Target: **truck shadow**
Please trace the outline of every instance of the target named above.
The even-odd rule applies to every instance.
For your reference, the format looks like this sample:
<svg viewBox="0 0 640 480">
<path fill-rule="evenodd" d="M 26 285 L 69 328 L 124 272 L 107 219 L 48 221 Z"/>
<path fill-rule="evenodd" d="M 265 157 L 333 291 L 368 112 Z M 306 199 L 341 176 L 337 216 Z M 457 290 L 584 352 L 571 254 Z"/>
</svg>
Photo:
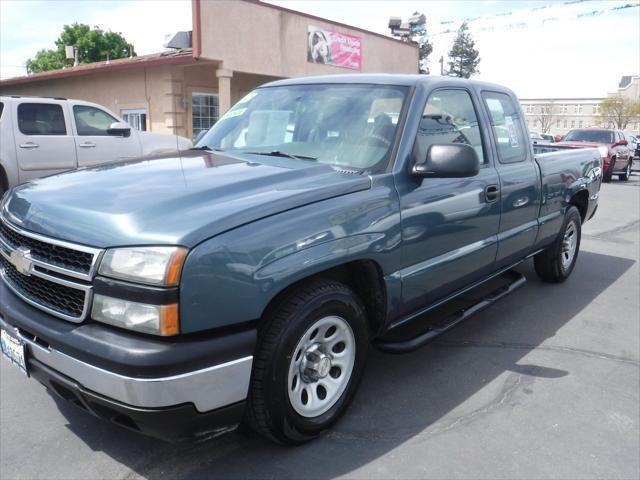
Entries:
<svg viewBox="0 0 640 480">
<path fill-rule="evenodd" d="M 171 445 L 144 437 L 94 418 L 63 401 L 58 402 L 61 411 L 68 421 L 68 427 L 94 450 L 103 452 L 143 477 L 192 479 L 203 478 L 331 478 L 349 473 L 390 452 L 404 442 L 432 438 L 475 421 L 481 416 L 497 408 L 511 408 L 517 396 L 531 392 L 529 388 L 536 378 L 558 379 L 571 373 L 563 370 L 520 362 L 532 350 L 552 347 L 543 343 L 574 318 L 630 268 L 636 262 L 628 259 L 582 251 L 574 273 L 568 281 L 559 285 L 544 284 L 536 278 L 531 261 L 518 268 L 530 280 L 523 288 L 467 321 L 432 344 L 410 354 L 395 356 L 372 351 L 364 380 L 354 402 L 339 423 L 322 437 L 311 443 L 294 448 L 275 445 L 250 432 L 239 431 L 196 445 Z M 471 412 L 460 412 L 462 403 L 494 381 L 503 382 L 499 392 L 479 409 Z"/>
</svg>

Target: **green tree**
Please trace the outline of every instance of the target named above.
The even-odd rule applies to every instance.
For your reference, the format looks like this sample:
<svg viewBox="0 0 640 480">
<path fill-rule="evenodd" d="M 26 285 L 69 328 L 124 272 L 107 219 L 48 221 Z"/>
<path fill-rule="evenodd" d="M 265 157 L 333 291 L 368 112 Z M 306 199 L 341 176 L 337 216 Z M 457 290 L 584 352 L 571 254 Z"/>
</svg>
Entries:
<svg viewBox="0 0 640 480">
<path fill-rule="evenodd" d="M 426 20 L 426 15 L 416 11 L 413 14 L 414 23 L 410 26 L 411 30 L 411 41 L 417 44 L 419 49 L 419 56 L 418 71 L 422 74 L 429 74 L 428 63 L 428 56 L 433 52 L 433 46 L 429 41 L 427 37 Z"/>
<path fill-rule="evenodd" d="M 480 63 L 479 52 L 475 47 L 475 43 L 468 31 L 468 26 L 465 21 L 459 29 L 457 36 L 449 53 L 449 68 L 448 75 L 464 78 L 470 78 L 474 73 L 479 73 L 478 64 Z"/>
<path fill-rule="evenodd" d="M 600 109 L 597 117 L 599 124 L 606 126 L 611 125 L 617 129 L 624 130 L 631 121 L 640 117 L 640 102 L 620 95 L 615 95 L 607 98 L 600 103 Z"/>
<path fill-rule="evenodd" d="M 424 74 L 429 74 L 429 70 L 427 66 L 428 56 L 433 52 L 433 46 L 425 36 L 422 41 L 418 43 L 419 47 L 419 73 Z"/>
<path fill-rule="evenodd" d="M 55 42 L 56 47 L 52 49 L 41 50 L 37 52 L 34 58 L 30 58 L 27 62 L 27 69 L 29 73 L 34 73 L 61 68 L 69 63 L 65 55 L 65 46 L 70 45 L 78 48 L 79 63 L 87 63 L 127 57 L 136 54 L 129 42 L 120 33 L 105 31 L 97 27 L 91 29 L 90 25 L 74 23 L 70 25 L 64 25 L 63 30 L 59 37 Z"/>
</svg>

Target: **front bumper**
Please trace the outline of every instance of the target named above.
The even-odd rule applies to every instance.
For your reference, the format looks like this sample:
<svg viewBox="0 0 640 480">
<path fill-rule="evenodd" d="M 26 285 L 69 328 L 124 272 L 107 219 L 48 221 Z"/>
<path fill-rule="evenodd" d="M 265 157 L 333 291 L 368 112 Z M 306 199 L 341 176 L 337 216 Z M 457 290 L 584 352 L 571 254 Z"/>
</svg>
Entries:
<svg viewBox="0 0 640 480">
<path fill-rule="evenodd" d="M 26 304 L 0 282 L 0 327 L 24 341 L 30 374 L 53 391 L 98 416 L 156 437 L 171 440 L 202 436 L 219 428 L 224 430 L 240 421 L 243 403 L 247 396 L 252 365 L 252 354 L 255 344 L 255 329 L 244 330 L 215 335 L 188 335 L 168 340 L 134 334 L 96 323 L 72 324 L 52 317 Z"/>
</svg>

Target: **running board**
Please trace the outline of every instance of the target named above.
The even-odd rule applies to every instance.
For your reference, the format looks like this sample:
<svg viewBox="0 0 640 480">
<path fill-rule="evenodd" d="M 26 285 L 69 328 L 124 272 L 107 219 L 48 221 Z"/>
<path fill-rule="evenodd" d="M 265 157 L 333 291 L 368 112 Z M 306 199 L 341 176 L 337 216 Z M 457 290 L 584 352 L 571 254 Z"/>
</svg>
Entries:
<svg viewBox="0 0 640 480">
<path fill-rule="evenodd" d="M 504 273 L 500 276 L 509 282 L 485 295 L 474 304 L 466 308 L 461 309 L 437 322 L 436 324 L 424 332 L 407 340 L 397 340 L 387 341 L 380 339 L 375 343 L 375 347 L 383 352 L 400 354 L 410 352 L 417 349 L 434 340 L 441 335 L 447 332 L 471 316 L 483 310 L 502 298 L 516 290 L 526 283 L 526 278 L 518 272 L 511 270 Z"/>
</svg>

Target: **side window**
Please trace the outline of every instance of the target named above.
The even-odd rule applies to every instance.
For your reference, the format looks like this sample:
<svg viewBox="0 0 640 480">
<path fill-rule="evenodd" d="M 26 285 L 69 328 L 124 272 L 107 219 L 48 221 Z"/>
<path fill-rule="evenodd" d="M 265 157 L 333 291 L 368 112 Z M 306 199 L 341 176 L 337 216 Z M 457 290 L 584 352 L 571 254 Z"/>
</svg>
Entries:
<svg viewBox="0 0 640 480">
<path fill-rule="evenodd" d="M 108 136 L 107 130 L 112 123 L 118 122 L 118 120 L 105 112 L 95 107 L 80 105 L 75 105 L 73 108 L 75 122 L 78 135 L 83 136 Z"/>
<path fill-rule="evenodd" d="M 492 129 L 497 146 L 498 156 L 501 163 L 511 163 L 525 161 L 527 154 L 527 146 L 521 124 L 520 113 L 511 99 L 508 95 L 502 93 L 492 92 L 484 92 L 483 97 L 490 115 Z"/>
<path fill-rule="evenodd" d="M 25 135 L 66 135 L 66 126 L 63 111 L 61 106 L 57 104 L 37 103 L 23 103 L 18 106 L 18 127 L 21 133 Z"/>
<path fill-rule="evenodd" d="M 435 90 L 430 96 L 425 106 L 413 149 L 414 157 L 419 161 L 424 161 L 429 147 L 434 144 L 463 143 L 470 145 L 475 149 L 481 164 L 485 162 L 482 140 L 476 114 L 469 93 L 464 90 L 455 89 L 449 90 Z"/>
<path fill-rule="evenodd" d="M 0 102 L 0 118 L 2 118 L 2 114 L 4 109 L 4 105 L 3 102 Z"/>
</svg>

